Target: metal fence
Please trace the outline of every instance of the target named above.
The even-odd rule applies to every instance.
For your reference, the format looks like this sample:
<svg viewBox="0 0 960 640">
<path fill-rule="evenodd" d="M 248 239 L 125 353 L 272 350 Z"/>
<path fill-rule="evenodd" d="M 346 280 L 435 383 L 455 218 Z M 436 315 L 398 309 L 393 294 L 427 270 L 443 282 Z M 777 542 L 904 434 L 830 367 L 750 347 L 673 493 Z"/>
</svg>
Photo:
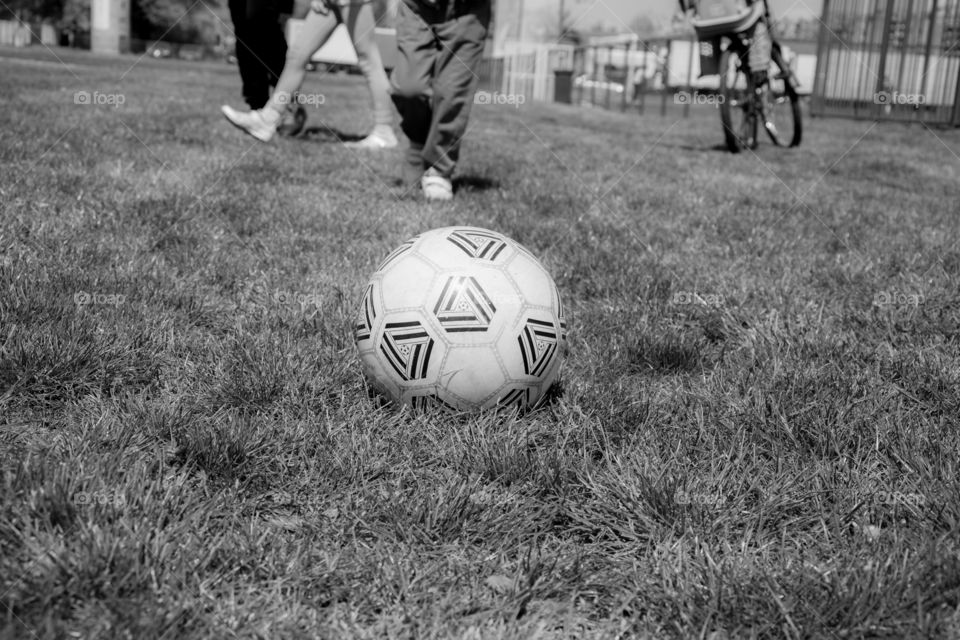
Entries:
<svg viewBox="0 0 960 640">
<path fill-rule="evenodd" d="M 698 91 L 712 92 L 716 87 L 696 78 L 699 72 L 697 45 L 692 39 L 642 39 L 618 37 L 619 42 L 575 47 L 564 45 L 536 45 L 509 43 L 501 57 L 484 59 L 480 69 L 480 90 L 503 93 L 509 97 L 523 96 L 525 100 L 556 101 L 623 111 L 643 112 L 650 107 L 663 113 L 669 108 L 682 107 L 685 113 L 690 109 L 690 102 L 684 100 Z"/>
<path fill-rule="evenodd" d="M 651 111 L 664 115 L 669 111 L 679 110 L 684 118 L 689 115 L 691 108 L 699 106 L 714 108 L 715 101 L 701 99 L 715 93 L 719 85 L 718 75 L 701 75 L 700 60 L 700 44 L 692 34 L 666 38 L 644 39 L 636 37 L 610 37 L 610 42 L 579 47 L 574 56 L 572 103 L 641 114 Z"/>
<path fill-rule="evenodd" d="M 960 126 L 960 0 L 825 0 L 818 47 L 817 66 L 811 108 L 813 115 L 916 121 L 939 125 Z"/>
</svg>

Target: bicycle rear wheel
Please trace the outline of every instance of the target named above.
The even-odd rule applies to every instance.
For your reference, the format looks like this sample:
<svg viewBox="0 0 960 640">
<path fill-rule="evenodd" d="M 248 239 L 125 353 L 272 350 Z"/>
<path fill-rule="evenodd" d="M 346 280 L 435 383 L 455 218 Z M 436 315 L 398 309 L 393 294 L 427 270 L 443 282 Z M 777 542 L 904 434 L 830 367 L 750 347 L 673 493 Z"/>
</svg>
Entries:
<svg viewBox="0 0 960 640">
<path fill-rule="evenodd" d="M 793 147 L 800 145 L 802 137 L 802 120 L 799 99 L 794 85 L 792 73 L 784 61 L 779 45 L 774 45 L 771 56 L 772 60 L 769 75 L 769 86 L 764 88 L 764 127 L 772 142 L 778 146 Z"/>
<path fill-rule="evenodd" d="M 744 149 L 753 149 L 757 147 L 758 120 L 754 102 L 754 89 L 751 77 L 737 52 L 728 47 L 721 54 L 719 62 L 720 78 L 719 88 L 721 97 L 720 110 L 726 145 L 731 152 L 737 153 Z"/>
</svg>

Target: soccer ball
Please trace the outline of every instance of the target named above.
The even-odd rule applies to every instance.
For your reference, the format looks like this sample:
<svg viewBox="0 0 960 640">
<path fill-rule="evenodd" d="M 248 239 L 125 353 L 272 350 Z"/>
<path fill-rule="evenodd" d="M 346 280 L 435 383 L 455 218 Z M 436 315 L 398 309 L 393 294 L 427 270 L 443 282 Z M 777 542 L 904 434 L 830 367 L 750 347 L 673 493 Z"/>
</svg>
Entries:
<svg viewBox="0 0 960 640">
<path fill-rule="evenodd" d="M 281 135 L 287 137 L 297 137 L 303 130 L 307 120 L 307 114 L 306 110 L 302 104 L 295 103 L 292 107 L 288 108 L 281 118 L 277 131 Z"/>
<path fill-rule="evenodd" d="M 562 304 L 555 284 L 543 265 L 522 245 L 497 232 L 473 227 L 446 227 L 428 231 L 401 244 L 385 258 L 371 278 L 360 303 L 355 326 L 355 338 L 364 372 L 373 387 L 398 403 L 419 410 L 440 407 L 454 411 L 474 411 L 510 405 L 522 411 L 536 406 L 558 377 L 566 347 L 566 327 Z"/>
</svg>

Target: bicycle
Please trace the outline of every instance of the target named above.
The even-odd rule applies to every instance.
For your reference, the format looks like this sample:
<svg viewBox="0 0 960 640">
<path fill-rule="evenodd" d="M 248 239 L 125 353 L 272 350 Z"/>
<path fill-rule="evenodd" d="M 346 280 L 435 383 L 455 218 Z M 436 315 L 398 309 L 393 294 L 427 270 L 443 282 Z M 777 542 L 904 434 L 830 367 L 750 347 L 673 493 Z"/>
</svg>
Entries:
<svg viewBox="0 0 960 640">
<path fill-rule="evenodd" d="M 732 153 L 757 148 L 759 126 L 761 122 L 770 140 L 778 147 L 794 147 L 800 144 L 802 137 L 802 119 L 795 75 L 784 59 L 783 50 L 774 33 L 767 0 L 759 0 L 735 13 L 720 10 L 716 16 L 697 15 L 692 22 L 701 46 L 701 68 L 704 73 L 715 70 L 719 75 L 720 111 L 726 145 Z M 749 54 L 754 41 L 755 28 L 762 20 L 770 39 L 770 67 L 765 75 L 752 73 L 749 64 Z M 711 48 L 707 56 L 702 53 L 705 42 Z M 720 2 L 721 9 L 728 9 L 730 2 Z M 686 11 L 689 7 L 681 0 L 681 5 Z"/>
</svg>

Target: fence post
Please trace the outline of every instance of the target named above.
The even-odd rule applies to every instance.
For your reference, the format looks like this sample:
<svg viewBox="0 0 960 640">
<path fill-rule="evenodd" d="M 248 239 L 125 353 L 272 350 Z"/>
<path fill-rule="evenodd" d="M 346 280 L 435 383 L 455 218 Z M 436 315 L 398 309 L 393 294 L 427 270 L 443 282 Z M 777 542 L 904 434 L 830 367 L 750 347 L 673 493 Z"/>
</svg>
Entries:
<svg viewBox="0 0 960 640">
<path fill-rule="evenodd" d="M 639 74 L 642 79 L 641 86 L 645 89 L 634 94 L 638 104 L 638 113 L 642 115 L 646 90 L 647 74 L 647 64 L 649 48 L 647 41 L 638 41 L 638 49 L 641 53 Z"/>
<path fill-rule="evenodd" d="M 592 46 L 593 62 L 593 72 L 592 76 L 594 80 L 591 84 L 591 104 L 596 106 L 596 94 L 597 82 L 596 78 L 599 76 L 598 71 L 598 54 L 599 46 Z"/>
<path fill-rule="evenodd" d="M 932 0 L 928 30 L 928 37 L 925 45 L 922 77 L 923 81 L 923 85 L 921 90 L 925 96 L 927 94 L 926 87 L 928 83 L 928 77 L 929 65 L 932 47 L 933 36 L 936 23 L 936 16 L 938 5 L 938 0 Z"/>
<path fill-rule="evenodd" d="M 960 68 L 958 66 L 956 87 L 954 95 L 953 114 L 951 125 L 955 126 L 960 126 Z"/>
<path fill-rule="evenodd" d="M 690 43 L 689 55 L 686 84 L 689 95 L 689 99 L 684 103 L 684 117 L 688 118 L 693 95 L 692 78 L 694 55 L 698 53 L 699 41 L 694 38 Z"/>
<path fill-rule="evenodd" d="M 876 96 L 882 91 L 886 91 L 886 59 L 889 48 L 890 40 L 890 29 L 895 0 L 887 0 L 886 9 L 883 22 L 883 27 L 877 78 L 879 85 L 873 93 L 874 112 L 884 107 L 877 104 Z"/>
<path fill-rule="evenodd" d="M 670 74 L 670 62 L 674 41 L 673 39 L 667 41 L 667 51 L 664 62 L 665 68 L 664 77 L 663 79 L 664 89 L 661 93 L 661 115 L 662 117 L 666 115 L 666 97 L 669 87 L 668 81 Z"/>
<path fill-rule="evenodd" d="M 624 61 L 625 75 L 623 83 L 623 89 L 620 112 L 624 112 L 626 110 L 627 100 L 627 96 L 630 85 L 631 77 L 631 50 L 633 41 L 632 39 L 625 45 L 625 59 Z"/>
</svg>

